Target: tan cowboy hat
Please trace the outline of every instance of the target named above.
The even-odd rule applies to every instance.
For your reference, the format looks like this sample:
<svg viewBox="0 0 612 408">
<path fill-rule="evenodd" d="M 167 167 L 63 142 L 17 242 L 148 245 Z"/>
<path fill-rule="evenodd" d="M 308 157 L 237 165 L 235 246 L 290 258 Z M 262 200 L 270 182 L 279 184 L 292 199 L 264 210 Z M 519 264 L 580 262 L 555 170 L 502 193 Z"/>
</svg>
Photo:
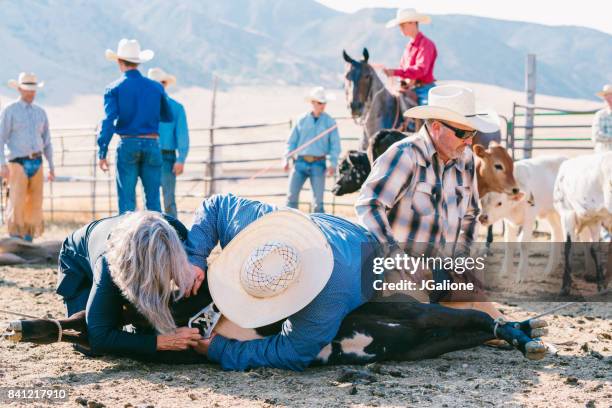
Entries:
<svg viewBox="0 0 612 408">
<path fill-rule="evenodd" d="M 168 86 L 176 84 L 176 77 L 169 74 L 159 67 L 155 67 L 148 70 L 147 75 L 149 79 L 159 82 L 166 82 Z"/>
<path fill-rule="evenodd" d="M 320 86 L 311 89 L 308 95 L 305 99 L 308 102 L 316 101 L 322 103 L 326 104 L 331 100 L 335 100 L 335 95 L 326 92 L 325 88 Z"/>
<path fill-rule="evenodd" d="M 209 267 L 208 279 L 211 296 L 216 306 L 226 318 L 244 328 L 252 328 L 264 326 L 281 320 L 299 311 L 311 302 L 322 290 L 331 276 L 334 262 L 332 250 L 322 232 L 308 216 L 292 209 L 283 209 L 268 214 L 255 221 L 242 230 L 223 250 L 219 256 Z"/>
<path fill-rule="evenodd" d="M 386 24 L 386 28 L 391 28 L 399 25 L 406 22 L 417 22 L 425 24 L 429 24 L 431 22 L 431 18 L 426 15 L 418 13 L 414 8 L 401 8 L 397 10 L 396 17 L 390 20 Z"/>
<path fill-rule="evenodd" d="M 486 133 L 493 132 L 499 130 L 499 117 L 491 110 L 481 113 L 476 113 L 474 92 L 470 89 L 465 87 L 453 85 L 445 85 L 431 88 L 428 95 L 428 105 L 418 106 L 411 108 L 404 113 L 404 117 L 423 119 L 437 119 L 456 123 Z"/>
<path fill-rule="evenodd" d="M 19 74 L 18 80 L 12 79 L 8 81 L 8 86 L 15 89 L 19 89 L 20 88 L 24 90 L 34 91 L 44 86 L 44 82 L 38 82 L 36 75 L 34 73 L 30 73 L 23 72 Z"/>
<path fill-rule="evenodd" d="M 117 48 L 117 52 L 107 49 L 105 53 L 106 60 L 115 61 L 119 59 L 138 64 L 150 61 L 154 56 L 154 52 L 151 50 L 142 50 L 138 41 L 133 39 L 129 40 L 124 38 L 119 41 Z"/>
<path fill-rule="evenodd" d="M 607 84 L 601 89 L 603 90 L 599 92 L 595 95 L 602 97 L 602 98 L 608 95 L 612 94 L 612 84 Z"/>
</svg>

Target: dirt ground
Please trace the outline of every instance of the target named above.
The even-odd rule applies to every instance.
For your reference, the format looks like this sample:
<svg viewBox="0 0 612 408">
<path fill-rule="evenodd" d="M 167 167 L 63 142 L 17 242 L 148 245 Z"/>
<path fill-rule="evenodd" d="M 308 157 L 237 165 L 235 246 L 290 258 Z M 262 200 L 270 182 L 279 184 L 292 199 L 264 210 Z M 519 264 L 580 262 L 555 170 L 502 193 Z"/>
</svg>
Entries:
<svg viewBox="0 0 612 408">
<path fill-rule="evenodd" d="M 416 362 L 391 362 L 363 367 L 345 366 L 309 369 L 300 374 L 273 369 L 259 369 L 243 373 L 225 372 L 212 365 L 182 366 L 147 364 L 120 358 L 91 359 L 78 354 L 67 344 L 37 346 L 0 341 L 0 384 L 4 387 L 30 387 L 64 389 L 68 391 L 68 399 L 53 406 L 122 407 L 226 407 L 317 406 L 392 407 L 399 406 L 440 407 L 526 406 L 545 407 L 612 407 L 612 328 L 610 303 L 579 303 L 548 317 L 551 332 L 547 339 L 558 350 L 541 361 L 528 361 L 516 350 L 507 351 L 483 346 L 473 349 L 448 354 L 436 359 Z M 39 316 L 63 316 L 63 305 L 54 292 L 56 275 L 54 265 L 35 265 L 26 267 L 0 267 L 0 309 L 9 309 Z M 513 319 L 524 319 L 551 308 L 553 303 L 530 303 L 500 304 L 504 312 Z M 545 258 L 533 256 L 530 281 L 541 281 L 537 273 L 544 266 Z M 66 226 L 48 228 L 48 238 L 59 238 L 67 231 Z M 39 403 L 13 401 L 9 406 L 45 406 Z M 560 277 L 559 272 L 550 284 L 556 286 Z M 0 321 L 10 320 L 11 316 L 1 315 Z M 0 407 L 8 402 L 0 400 Z"/>
</svg>

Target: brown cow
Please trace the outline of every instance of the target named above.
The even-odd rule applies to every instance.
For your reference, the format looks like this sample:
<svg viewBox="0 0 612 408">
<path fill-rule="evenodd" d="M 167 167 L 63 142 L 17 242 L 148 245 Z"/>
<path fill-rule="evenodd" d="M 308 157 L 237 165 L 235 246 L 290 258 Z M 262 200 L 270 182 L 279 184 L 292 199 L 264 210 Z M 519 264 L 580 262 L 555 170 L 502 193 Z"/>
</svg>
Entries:
<svg viewBox="0 0 612 408">
<path fill-rule="evenodd" d="M 482 145 L 477 144 L 472 147 L 474 154 L 476 168 L 478 192 L 481 198 L 488 192 L 494 192 L 505 193 L 513 196 L 519 193 L 519 187 L 514 177 L 513 172 L 514 167 L 512 159 L 504 147 L 493 141 L 486 150 Z"/>
</svg>

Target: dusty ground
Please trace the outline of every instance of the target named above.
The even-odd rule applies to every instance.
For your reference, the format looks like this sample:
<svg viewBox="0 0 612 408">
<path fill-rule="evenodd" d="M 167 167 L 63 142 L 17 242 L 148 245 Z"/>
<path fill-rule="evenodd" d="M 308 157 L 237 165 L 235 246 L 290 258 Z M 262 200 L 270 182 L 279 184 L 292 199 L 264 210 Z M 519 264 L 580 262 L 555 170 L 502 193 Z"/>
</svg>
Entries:
<svg viewBox="0 0 612 408">
<path fill-rule="evenodd" d="M 558 349 L 558 353 L 537 362 L 526 361 L 519 352 L 484 347 L 449 354 L 433 360 L 402 363 L 388 363 L 364 367 L 338 367 L 310 369 L 303 373 L 294 373 L 271 369 L 260 369 L 244 373 L 224 372 L 213 366 L 177 366 L 145 364 L 125 359 L 110 358 L 92 359 L 83 357 L 66 344 L 41 346 L 0 342 L 0 383 L 6 387 L 54 387 L 68 390 L 69 397 L 64 406 L 114 407 L 289 406 L 407 406 L 462 407 L 471 406 L 608 407 L 612 405 L 612 328 L 610 303 L 580 303 L 549 317 L 552 332 L 548 339 Z M 0 267 L 0 309 L 16 310 L 39 316 L 62 316 L 62 304 L 54 293 L 55 269 L 52 264 L 26 267 Z M 501 304 L 501 308 L 512 318 L 523 319 L 550 308 L 554 303 L 535 303 Z M 526 282 L 541 281 L 536 272 L 544 266 L 545 258 L 533 257 L 531 271 L 536 275 Z M 49 228 L 49 238 L 60 237 L 66 230 L 66 226 Z M 35 406 L 21 402 L 11 406 Z M 11 318 L 2 314 L 0 322 Z"/>
<path fill-rule="evenodd" d="M 558 355 L 551 355 L 538 362 L 526 361 L 519 352 L 483 347 L 449 354 L 434 360 L 408 363 L 388 363 L 367 367 L 339 367 L 311 369 L 302 374 L 270 369 L 256 370 L 246 373 L 226 373 L 213 366 L 175 366 L 143 364 L 126 359 L 107 358 L 94 360 L 82 357 L 65 344 L 44 346 L 16 345 L 0 341 L 0 386 L 56 387 L 68 390 L 70 396 L 64 406 L 116 407 L 288 406 L 439 406 L 458 407 L 473 406 L 612 407 L 612 331 L 610 303 L 580 303 L 549 318 L 552 334 L 547 338 L 558 348 Z M 268 88 L 262 89 L 241 89 L 219 95 L 217 124 L 238 124 L 285 120 L 298 114 L 306 108 L 301 98 L 306 89 Z M 55 265 L 40 265 L 27 267 L 0 267 L 0 309 L 16 310 L 39 316 L 62 316 L 62 302 L 54 295 Z M 85 150 L 93 145 L 93 134 L 79 139 L 56 140 L 56 160 L 59 176 L 91 176 L 91 152 Z M 99 95 L 79 97 L 71 106 L 48 107 L 53 127 L 91 127 L 99 119 L 100 99 Z M 86 198 L 59 197 L 53 207 L 82 210 L 78 220 L 84 222 L 90 218 L 89 183 L 55 183 L 55 195 L 81 194 Z M 209 90 L 179 90 L 176 97 L 185 103 L 191 127 L 208 126 L 210 99 Z M 512 101 L 524 100 L 523 94 L 494 87 L 473 84 L 484 103 L 507 115 Z M 245 194 L 260 193 L 271 194 L 286 190 L 286 179 L 272 182 L 246 183 L 223 182 L 219 190 Z M 285 138 L 289 127 L 281 126 L 250 133 L 219 132 L 217 141 L 228 142 L 252 138 Z M 278 156 L 282 153 L 282 143 L 263 149 L 226 148 L 219 154 L 226 159 Z M 553 303 L 518 303 L 500 305 L 512 319 L 523 319 L 551 308 Z M 566 100 L 538 95 L 538 104 L 585 110 L 599 105 L 593 102 Z M 178 188 L 198 197 L 179 200 L 179 208 L 189 210 L 197 205 L 205 186 L 184 180 Z M 559 274 L 554 282 L 547 282 L 538 275 L 544 264 L 542 256 L 533 261 L 531 282 L 559 288 Z M 185 176 L 201 176 L 204 166 L 196 162 L 205 156 L 203 152 L 193 149 Z M 45 235 L 45 239 L 60 239 L 76 225 L 50 226 Z M 341 91 L 336 91 L 338 99 L 328 108 L 333 115 L 347 115 Z M 340 123 L 342 136 L 357 137 L 359 131 L 351 121 L 344 121 Z M 193 145 L 207 143 L 207 132 L 193 132 Z M 115 188 L 110 182 L 97 184 L 98 195 Z M 223 165 L 222 174 L 232 175 L 242 167 Z M 99 212 L 111 206 L 102 196 L 95 205 Z M 77 214 L 56 214 L 56 219 L 77 220 Z M 353 216 L 352 207 L 338 208 L 341 216 Z M 282 194 L 265 200 L 280 204 L 284 201 Z M 343 151 L 355 145 L 354 141 L 343 145 Z M 572 137 L 574 133 L 564 132 L 558 137 Z M 189 223 L 191 216 L 185 213 L 182 221 Z M 339 201 L 352 202 L 355 197 L 349 196 Z M 36 406 L 30 402 L 12 406 Z M 0 322 L 11 318 L 0 314 Z M 46 209 L 52 204 L 45 199 Z"/>
</svg>

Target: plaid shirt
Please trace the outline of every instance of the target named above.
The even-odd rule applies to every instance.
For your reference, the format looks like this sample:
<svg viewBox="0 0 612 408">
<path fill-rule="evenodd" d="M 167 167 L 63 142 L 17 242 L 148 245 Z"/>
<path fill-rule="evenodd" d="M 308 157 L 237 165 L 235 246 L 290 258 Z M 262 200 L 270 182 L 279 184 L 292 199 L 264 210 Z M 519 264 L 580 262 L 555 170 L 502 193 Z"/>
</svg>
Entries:
<svg viewBox="0 0 612 408">
<path fill-rule="evenodd" d="M 595 114 L 592 127 L 592 139 L 595 143 L 595 151 L 612 151 L 612 109 L 608 107 L 602 109 Z"/>
<path fill-rule="evenodd" d="M 466 250 L 474 239 L 476 224 L 476 218 L 479 213 L 474 161 L 471 150 L 466 149 L 460 159 L 452 160 L 445 164 L 441 162 L 424 125 L 420 132 L 391 146 L 374 164 L 372 171 L 363 186 L 356 204 L 356 211 L 360 222 L 376 236 L 391 251 L 399 246 L 404 246 L 407 253 L 415 255 L 432 255 L 436 253 L 433 249 L 444 248 L 452 253 Z"/>
</svg>

